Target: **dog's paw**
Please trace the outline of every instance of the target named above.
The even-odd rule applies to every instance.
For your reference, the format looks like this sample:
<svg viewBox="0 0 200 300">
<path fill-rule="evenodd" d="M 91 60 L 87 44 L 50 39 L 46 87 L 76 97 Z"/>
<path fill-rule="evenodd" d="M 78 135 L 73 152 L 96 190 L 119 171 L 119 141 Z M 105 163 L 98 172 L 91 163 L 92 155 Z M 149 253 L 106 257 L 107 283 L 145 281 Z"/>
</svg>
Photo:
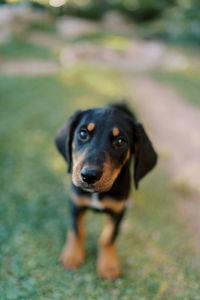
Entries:
<svg viewBox="0 0 200 300">
<path fill-rule="evenodd" d="M 63 249 L 62 253 L 61 254 L 61 261 L 63 265 L 66 269 L 69 269 L 74 270 L 78 268 L 80 264 L 82 264 L 84 260 L 84 252 L 82 248 L 77 246 L 73 247 L 72 245 L 68 244 L 66 244 Z"/>
<path fill-rule="evenodd" d="M 109 280 L 113 280 L 117 279 L 120 275 L 121 274 L 120 265 L 117 257 L 115 252 L 112 251 L 112 249 L 101 249 L 99 255 L 97 263 L 97 269 L 99 277 Z"/>
</svg>

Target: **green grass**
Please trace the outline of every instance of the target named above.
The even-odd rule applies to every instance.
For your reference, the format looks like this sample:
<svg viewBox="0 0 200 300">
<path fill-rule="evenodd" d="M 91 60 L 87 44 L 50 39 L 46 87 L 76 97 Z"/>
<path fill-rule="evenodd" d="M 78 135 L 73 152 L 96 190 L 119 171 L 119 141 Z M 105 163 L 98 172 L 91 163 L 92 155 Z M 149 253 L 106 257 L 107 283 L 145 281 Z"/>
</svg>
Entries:
<svg viewBox="0 0 200 300">
<path fill-rule="evenodd" d="M 66 272 L 59 263 L 59 254 L 64 243 L 68 222 L 69 178 L 66 174 L 66 168 L 62 159 L 56 151 L 52 141 L 54 133 L 59 127 L 74 110 L 95 105 L 102 105 L 123 93 L 125 87 L 121 77 L 114 72 L 104 69 L 96 69 L 91 66 L 77 66 L 60 73 L 56 76 L 36 77 L 10 77 L 0 76 L 1 104 L 0 118 L 1 122 L 0 133 L 1 142 L 0 153 L 1 172 L 0 177 L 1 200 L 0 211 L 0 296 L 0 300 L 28 299 L 35 300 L 64 299 L 85 300 L 100 299 L 109 300 L 115 299 L 128 300 L 160 299 L 173 300 L 198 300 L 200 293 L 199 287 L 200 277 L 198 259 L 191 245 L 190 235 L 185 224 L 178 215 L 176 209 L 176 196 L 173 191 L 166 176 L 157 169 L 141 184 L 141 189 L 137 194 L 135 204 L 127 213 L 118 242 L 119 254 L 123 269 L 123 276 L 115 282 L 109 282 L 101 280 L 97 277 L 95 264 L 97 252 L 97 241 L 102 222 L 102 216 L 89 213 L 87 226 L 88 232 L 86 261 L 77 272 Z"/>
<path fill-rule="evenodd" d="M 44 33 L 55 34 L 55 35 L 58 34 L 57 29 L 55 25 L 55 21 L 57 20 L 52 17 L 51 21 L 47 22 L 46 23 L 42 22 L 42 24 L 39 20 L 38 22 L 29 24 L 28 29 L 28 31 L 39 31 Z"/>
<path fill-rule="evenodd" d="M 55 55 L 52 50 L 42 47 L 43 46 L 34 45 L 23 38 L 17 37 L 18 36 L 13 36 L 12 38 L 5 43 L 0 45 L 0 57 L 16 59 L 21 58 L 53 58 Z"/>
<path fill-rule="evenodd" d="M 188 71 L 177 72 L 159 71 L 154 73 L 155 78 L 165 83 L 169 84 L 175 88 L 183 95 L 184 99 L 185 99 L 194 104 L 197 106 L 200 106 L 200 72 L 191 70 L 192 71 L 188 70 Z"/>
</svg>

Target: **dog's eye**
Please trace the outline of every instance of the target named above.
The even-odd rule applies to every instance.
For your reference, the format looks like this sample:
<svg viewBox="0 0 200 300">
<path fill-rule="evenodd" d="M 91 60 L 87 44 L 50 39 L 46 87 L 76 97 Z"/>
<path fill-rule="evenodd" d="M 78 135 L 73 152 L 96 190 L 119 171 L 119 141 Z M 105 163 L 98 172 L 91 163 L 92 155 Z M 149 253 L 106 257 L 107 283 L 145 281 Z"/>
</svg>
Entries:
<svg viewBox="0 0 200 300">
<path fill-rule="evenodd" d="M 88 138 L 88 134 L 87 130 L 84 129 L 80 130 L 79 135 L 79 136 L 82 140 L 86 140 Z"/>
<path fill-rule="evenodd" d="M 122 137 L 120 137 L 120 136 L 116 138 L 114 142 L 114 145 L 118 147 L 121 147 L 125 145 L 126 143 L 126 139 Z"/>
</svg>

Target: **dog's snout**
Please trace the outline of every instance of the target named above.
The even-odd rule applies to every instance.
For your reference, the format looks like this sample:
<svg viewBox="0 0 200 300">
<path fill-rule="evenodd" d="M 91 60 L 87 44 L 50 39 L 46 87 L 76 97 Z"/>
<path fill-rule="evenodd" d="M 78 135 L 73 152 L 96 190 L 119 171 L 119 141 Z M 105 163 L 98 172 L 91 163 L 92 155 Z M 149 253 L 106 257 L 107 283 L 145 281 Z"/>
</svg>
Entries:
<svg viewBox="0 0 200 300">
<path fill-rule="evenodd" d="M 81 172 L 81 176 L 83 181 L 89 184 L 93 184 L 97 182 L 101 177 L 102 176 L 102 172 L 99 169 L 95 168 L 90 168 L 84 167 Z"/>
</svg>

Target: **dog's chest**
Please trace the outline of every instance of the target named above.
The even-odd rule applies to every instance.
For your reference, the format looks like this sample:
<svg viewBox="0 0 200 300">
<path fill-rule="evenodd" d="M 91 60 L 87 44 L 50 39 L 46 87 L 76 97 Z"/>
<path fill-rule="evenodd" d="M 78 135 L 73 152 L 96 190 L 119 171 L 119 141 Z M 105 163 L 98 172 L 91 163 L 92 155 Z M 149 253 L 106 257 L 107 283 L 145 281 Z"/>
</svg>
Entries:
<svg viewBox="0 0 200 300">
<path fill-rule="evenodd" d="M 99 198 L 99 194 L 97 193 L 93 193 L 91 196 L 89 206 L 90 208 L 97 209 L 101 210 L 105 208 L 103 204 L 100 200 Z"/>
<path fill-rule="evenodd" d="M 99 193 L 92 193 L 90 197 L 80 196 L 72 195 L 72 198 L 76 205 L 77 205 L 80 207 L 84 207 L 89 208 L 100 211 L 109 210 L 117 213 L 123 210 L 127 204 L 128 203 L 128 199 L 124 200 L 117 201 L 116 199 L 110 198 L 106 198 L 108 197 L 101 199 L 99 197 Z"/>
</svg>

